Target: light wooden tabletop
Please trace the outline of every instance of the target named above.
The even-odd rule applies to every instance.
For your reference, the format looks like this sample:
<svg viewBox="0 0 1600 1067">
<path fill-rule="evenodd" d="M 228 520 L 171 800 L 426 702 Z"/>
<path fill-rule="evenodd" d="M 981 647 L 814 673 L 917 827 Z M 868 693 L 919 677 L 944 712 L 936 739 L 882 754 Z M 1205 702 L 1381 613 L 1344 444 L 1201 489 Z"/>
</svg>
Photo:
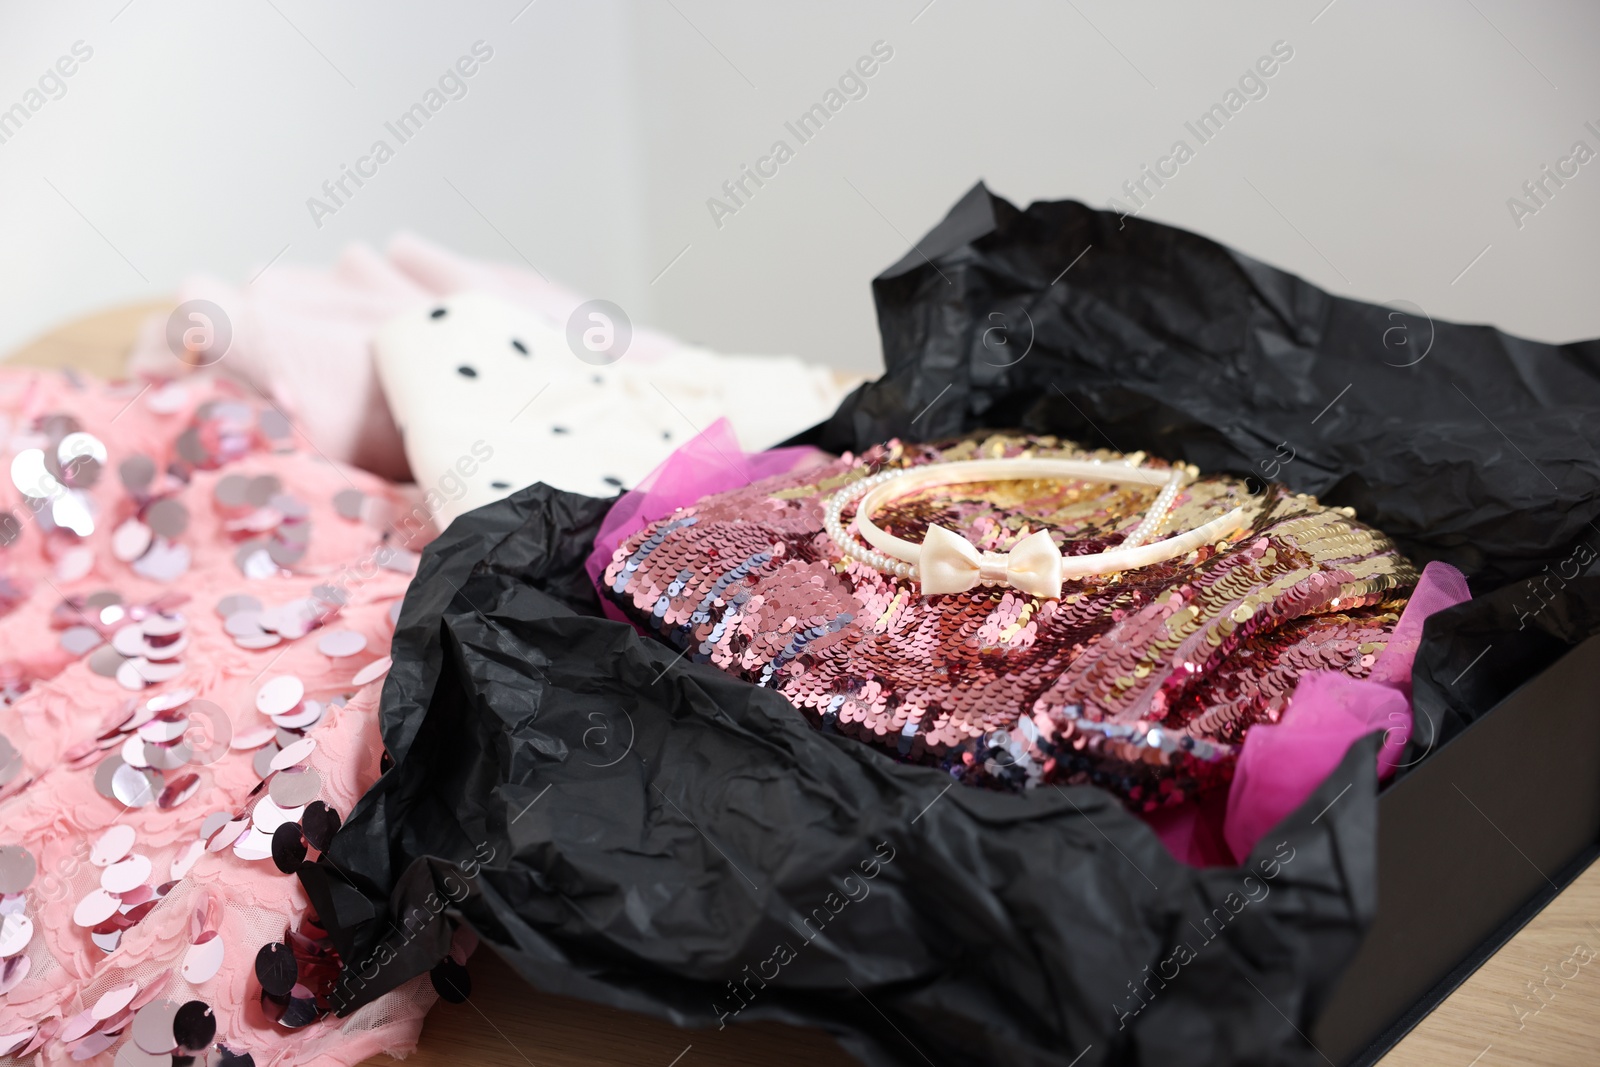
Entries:
<svg viewBox="0 0 1600 1067">
<path fill-rule="evenodd" d="M 855 1063 L 825 1033 L 768 1023 L 735 1026 L 722 1030 L 684 1030 L 658 1020 L 533 991 L 491 952 L 481 951 L 472 959 L 473 997 L 464 1004 L 440 1003 L 427 1018 L 419 1048 L 406 1062 L 415 1067 L 456 1067 L 463 1063 L 493 1067 L 700 1067 L 757 1063 L 779 1067 L 828 1067 Z M 1600 865 L 1592 866 L 1381 1060 L 1382 1067 L 1570 1067 L 1600 1063 Z M 12 354 L 12 361 L 45 366 L 71 366 L 103 376 L 114 376 L 143 316 L 166 305 L 154 304 L 112 309 L 63 326 Z M 395 1061 L 378 1058 L 366 1067 L 382 1067 Z"/>
</svg>

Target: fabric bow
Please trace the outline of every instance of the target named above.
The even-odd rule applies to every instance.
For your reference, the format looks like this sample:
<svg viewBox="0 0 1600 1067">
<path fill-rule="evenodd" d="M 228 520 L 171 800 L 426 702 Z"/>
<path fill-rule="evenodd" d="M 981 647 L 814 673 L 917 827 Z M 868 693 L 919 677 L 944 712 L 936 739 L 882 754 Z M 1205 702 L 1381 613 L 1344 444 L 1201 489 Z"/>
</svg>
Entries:
<svg viewBox="0 0 1600 1067">
<path fill-rule="evenodd" d="M 921 547 L 918 564 L 922 593 L 926 595 L 964 592 L 983 582 L 1008 585 L 1037 597 L 1055 599 L 1061 596 L 1063 563 L 1060 552 L 1047 531 L 1041 530 L 1021 540 L 1006 554 L 982 553 L 966 539 L 942 527 L 935 525 L 929 527 Z"/>
</svg>

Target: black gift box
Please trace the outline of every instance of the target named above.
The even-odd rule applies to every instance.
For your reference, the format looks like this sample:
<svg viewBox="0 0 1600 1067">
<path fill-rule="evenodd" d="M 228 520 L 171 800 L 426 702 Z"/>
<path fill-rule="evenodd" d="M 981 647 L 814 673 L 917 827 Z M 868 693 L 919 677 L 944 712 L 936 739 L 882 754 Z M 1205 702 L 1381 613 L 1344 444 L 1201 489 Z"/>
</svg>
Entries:
<svg viewBox="0 0 1600 1067">
<path fill-rule="evenodd" d="M 1590 864 L 1600 849 L 1600 719 L 1594 682 L 1600 669 L 1600 639 L 1591 637 L 1422 761 L 1414 771 L 1381 793 L 1378 802 L 1378 916 L 1309 1036 L 1334 1063 L 1366 1066 L 1389 1049 Z"/>
<path fill-rule="evenodd" d="M 904 765 L 853 741 L 811 729 L 779 695 L 692 662 L 602 615 L 583 563 L 608 503 L 535 486 L 459 519 L 427 550 L 402 612 L 383 700 L 382 736 L 395 764 L 355 808 L 325 856 L 300 874 L 348 969 L 334 1000 L 346 1012 L 438 963 L 462 923 L 536 986 L 703 1027 L 761 1017 L 824 1027 L 868 1063 L 1285 1064 L 1370 1059 L 1469 970 L 1586 855 L 1596 838 L 1595 726 L 1581 687 L 1599 652 L 1579 640 L 1600 631 L 1600 579 L 1587 577 L 1600 510 L 1600 457 L 1586 442 L 1600 408 L 1600 345 L 1548 346 L 1339 298 L 1193 234 L 1064 202 L 1016 209 L 979 186 L 875 286 L 888 369 L 806 438 L 836 453 L 880 442 L 1019 428 L 1286 482 L 1391 533 L 1413 559 L 1460 565 L 1481 595 L 1428 620 L 1413 676 L 1416 722 L 1403 771 L 1379 794 L 1371 735 L 1236 867 L 1195 871 L 1174 860 L 1144 824 L 1092 785 L 1011 795 L 953 787 L 937 768 Z M 841 877 L 890 850 L 858 904 Z M 802 935 L 801 952 L 774 948 Z"/>
</svg>

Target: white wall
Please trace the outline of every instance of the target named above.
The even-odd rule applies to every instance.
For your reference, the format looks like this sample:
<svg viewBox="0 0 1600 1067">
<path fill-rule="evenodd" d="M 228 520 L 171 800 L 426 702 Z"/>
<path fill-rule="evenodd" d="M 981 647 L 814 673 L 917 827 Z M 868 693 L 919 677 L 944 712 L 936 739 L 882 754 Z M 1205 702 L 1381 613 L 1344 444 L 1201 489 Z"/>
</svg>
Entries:
<svg viewBox="0 0 1600 1067">
<path fill-rule="evenodd" d="M 1505 202 L 1581 139 L 1600 152 L 1600 68 L 1600 6 L 1491 0 L 1181 3 L 933 1 L 742 4 L 719 0 L 508 0 L 440 5 L 247 0 L 227 6 L 180 0 L 111 0 L 93 5 L 0 7 L 0 108 L 7 107 L 80 38 L 95 54 L 0 150 L 0 350 L 87 309 L 166 293 L 194 269 L 243 278 L 288 245 L 285 258 L 326 262 L 346 241 L 378 241 L 402 226 L 478 255 L 529 259 L 551 278 L 617 301 L 635 318 L 726 349 L 788 351 L 863 370 L 877 364 L 870 282 L 980 177 L 1015 202 L 1073 197 L 1101 206 L 1181 138 L 1192 121 L 1279 39 L 1295 51 L 1266 86 L 1152 198 L 1144 216 L 1191 228 L 1355 297 L 1414 301 L 1435 317 L 1483 321 L 1551 341 L 1600 335 L 1600 161 L 1586 166 L 1519 228 Z M 319 230 L 304 203 L 479 38 L 496 51 L 455 100 Z M 880 39 L 894 51 L 866 86 L 804 146 L 784 129 Z M 719 229 L 705 202 L 782 137 L 796 154 Z"/>
<path fill-rule="evenodd" d="M 49 101 L 0 152 L 0 350 L 60 320 L 114 302 L 161 296 L 193 270 L 244 280 L 288 245 L 285 259 L 326 263 L 349 241 L 381 242 L 396 229 L 409 228 L 474 254 L 520 260 L 512 245 L 547 275 L 639 303 L 643 227 L 637 194 L 636 138 L 627 133 L 635 105 L 622 4 L 541 1 L 511 23 L 520 3 L 317 4 L 304 0 L 133 0 L 86 5 L 21 5 L 0 7 L 0 108 L 18 99 L 43 70 L 80 38 L 94 50 L 59 100 Z M 467 96 L 447 103 L 414 139 L 402 145 L 384 129 L 480 38 L 494 53 L 466 83 Z M 305 201 L 383 136 L 396 155 L 319 229 Z"/>
</svg>

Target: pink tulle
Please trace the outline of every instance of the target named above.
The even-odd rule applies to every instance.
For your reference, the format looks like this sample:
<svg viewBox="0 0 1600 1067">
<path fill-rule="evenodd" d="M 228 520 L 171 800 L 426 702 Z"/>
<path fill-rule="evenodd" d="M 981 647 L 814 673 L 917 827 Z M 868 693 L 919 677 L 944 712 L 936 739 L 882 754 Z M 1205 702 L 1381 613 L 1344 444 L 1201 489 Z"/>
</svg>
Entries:
<svg viewBox="0 0 1600 1067">
<path fill-rule="evenodd" d="M 1367 679 L 1359 680 L 1338 672 L 1322 671 L 1302 676 L 1280 723 L 1256 726 L 1247 734 L 1224 809 L 1186 810 L 1149 820 L 1173 855 L 1195 866 L 1231 865 L 1247 855 L 1265 833 L 1303 803 L 1337 765 L 1353 742 L 1377 730 L 1385 733 L 1378 760 L 1380 778 L 1390 776 L 1399 764 L 1413 723 L 1410 699 L 1411 671 L 1426 617 L 1470 598 L 1463 574 L 1445 563 L 1429 563 L 1390 640 Z"/>
<path fill-rule="evenodd" d="M 1328 670 L 1303 676 L 1279 724 L 1255 726 L 1246 736 L 1229 793 L 1145 817 L 1175 857 L 1193 866 L 1233 865 L 1246 855 L 1266 832 L 1303 803 L 1343 758 L 1350 745 L 1373 731 L 1385 731 L 1378 759 L 1380 777 L 1387 778 L 1398 767 L 1412 726 L 1410 674 L 1427 616 L 1471 598 L 1463 574 L 1446 563 L 1428 563 L 1389 642 L 1364 681 Z M 775 449 L 764 453 L 744 454 L 726 420 L 720 420 L 670 456 L 635 489 L 623 495 L 604 520 L 585 568 L 596 584 L 619 543 L 644 526 L 702 498 L 828 459 L 824 453 L 809 447 Z M 628 621 L 603 594 L 601 604 L 610 619 Z"/>
<path fill-rule="evenodd" d="M 673 453 L 612 507 L 603 521 L 592 552 L 586 562 L 587 573 L 596 584 L 617 546 L 626 538 L 651 523 L 710 494 L 735 489 L 763 479 L 825 462 L 829 457 L 819 450 L 808 446 L 777 448 L 762 452 L 744 453 L 727 418 L 717 420 Z M 600 602 L 607 616 L 618 621 L 627 621 L 618 608 L 603 595 Z"/>
</svg>

